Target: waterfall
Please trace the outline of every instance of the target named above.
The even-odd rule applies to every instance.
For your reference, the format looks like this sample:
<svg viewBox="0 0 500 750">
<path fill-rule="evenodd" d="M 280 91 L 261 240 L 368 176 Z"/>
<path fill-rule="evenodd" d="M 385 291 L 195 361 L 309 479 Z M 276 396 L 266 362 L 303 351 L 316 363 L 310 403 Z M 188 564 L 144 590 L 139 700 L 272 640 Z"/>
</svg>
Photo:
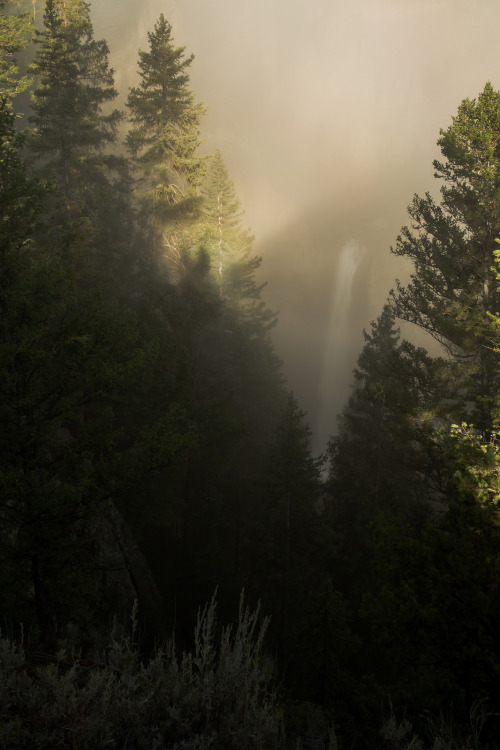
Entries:
<svg viewBox="0 0 500 750">
<path fill-rule="evenodd" d="M 350 360 L 351 353 L 349 336 L 350 330 L 351 304 L 352 287 L 356 272 L 364 254 L 364 249 L 357 240 L 350 239 L 343 245 L 337 262 L 332 290 L 329 320 L 327 328 L 322 367 L 320 375 L 320 410 L 318 424 L 318 436 L 322 445 L 326 445 L 327 438 L 336 431 L 336 416 L 342 405 L 345 398 L 353 364 Z"/>
</svg>

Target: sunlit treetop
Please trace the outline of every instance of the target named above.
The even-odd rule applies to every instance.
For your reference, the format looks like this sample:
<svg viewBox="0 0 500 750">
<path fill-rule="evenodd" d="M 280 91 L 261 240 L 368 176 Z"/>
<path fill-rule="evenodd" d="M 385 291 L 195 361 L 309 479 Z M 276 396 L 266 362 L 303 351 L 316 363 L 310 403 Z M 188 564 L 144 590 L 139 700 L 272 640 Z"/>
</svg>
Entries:
<svg viewBox="0 0 500 750">
<path fill-rule="evenodd" d="M 263 329 L 268 329 L 276 324 L 276 315 L 267 309 L 261 297 L 262 288 L 266 285 L 257 283 L 256 274 L 261 264 L 261 258 L 253 254 L 253 243 L 254 239 L 249 230 L 242 225 L 243 212 L 220 151 L 216 151 L 213 155 L 207 158 L 207 171 L 201 188 L 202 204 L 199 241 L 210 255 L 212 266 L 221 295 L 227 302 L 237 306 L 247 319 Z"/>
<path fill-rule="evenodd" d="M 477 222 L 477 210 L 497 212 L 498 198 L 497 192 L 500 187 L 500 94 L 489 81 L 476 99 L 465 99 L 460 105 L 456 116 L 452 118 L 452 124 L 447 130 L 441 130 L 441 137 L 437 142 L 446 161 L 435 160 L 436 177 L 445 181 L 442 188 L 443 204 L 463 222 Z"/>
<path fill-rule="evenodd" d="M 46 5 L 46 16 L 51 15 L 62 20 L 64 24 L 77 23 L 90 23 L 90 4 L 84 0 L 47 0 Z"/>
<path fill-rule="evenodd" d="M 187 71 L 194 59 L 194 55 L 185 58 L 185 47 L 174 47 L 172 35 L 172 28 L 161 13 L 153 32 L 148 32 L 149 52 L 140 50 L 138 64 L 141 80 L 140 87 L 131 89 L 128 103 L 131 110 L 131 122 L 149 127 L 158 132 L 165 123 L 180 117 L 186 107 L 192 103 L 194 98 L 189 88 L 189 75 Z"/>
<path fill-rule="evenodd" d="M 200 121 L 205 111 L 204 105 L 196 102 L 190 89 L 188 69 L 194 59 L 193 55 L 185 57 L 185 47 L 176 47 L 173 42 L 171 26 L 161 14 L 152 32 L 148 33 L 149 51 L 140 50 L 138 62 L 140 85 L 130 90 L 128 99 L 129 119 L 132 125 L 127 137 L 127 145 L 137 163 L 148 177 L 147 195 L 156 209 L 184 205 L 188 199 L 192 198 L 201 181 L 203 174 L 203 160 L 198 151 L 201 141 L 199 130 Z"/>
<path fill-rule="evenodd" d="M 434 161 L 435 177 L 442 180 L 441 201 L 437 202 L 429 193 L 422 197 L 415 195 L 408 210 L 412 225 L 403 227 L 393 252 L 412 261 L 414 268 L 410 283 L 404 285 L 397 281 L 397 291 L 391 292 L 391 305 L 396 316 L 426 331 L 440 343 L 454 365 L 455 412 L 452 418 L 458 421 L 470 415 L 480 428 L 491 430 L 494 404 L 500 392 L 500 381 L 497 358 L 489 343 L 489 312 L 499 308 L 499 293 L 492 265 L 495 242 L 500 232 L 500 93 L 488 82 L 476 99 L 465 99 L 459 106 L 450 126 L 441 132 L 438 142 L 444 159 Z"/>
<path fill-rule="evenodd" d="M 25 90 L 31 84 L 31 78 L 27 76 L 20 76 L 19 69 L 16 59 L 16 54 L 26 47 L 32 38 L 33 28 L 30 14 L 17 12 L 22 5 L 21 0 L 0 0 L 0 96 L 6 98 L 8 103 L 12 102 L 15 96 Z"/>
</svg>

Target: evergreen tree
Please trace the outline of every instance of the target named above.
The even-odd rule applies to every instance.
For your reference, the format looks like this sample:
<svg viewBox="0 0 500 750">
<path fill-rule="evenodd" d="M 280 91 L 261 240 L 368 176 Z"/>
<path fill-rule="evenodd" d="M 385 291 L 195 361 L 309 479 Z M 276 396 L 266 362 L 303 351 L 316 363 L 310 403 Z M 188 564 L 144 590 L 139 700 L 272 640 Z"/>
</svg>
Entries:
<svg viewBox="0 0 500 750">
<path fill-rule="evenodd" d="M 387 686 L 388 642 L 382 649 L 376 627 L 364 610 L 366 597 L 386 583 L 382 567 L 378 568 L 380 545 L 384 544 L 390 559 L 392 542 L 402 535 L 416 537 L 431 514 L 429 502 L 440 495 L 435 476 L 437 460 L 432 447 L 432 433 L 439 397 L 443 392 L 440 377 L 440 365 L 421 348 L 417 348 L 401 337 L 390 308 L 387 304 L 368 332 L 364 332 L 365 343 L 354 371 L 353 391 L 339 418 L 339 433 L 329 444 L 330 462 L 325 517 L 334 539 L 329 552 L 328 570 L 333 586 L 344 600 L 347 611 L 351 613 L 351 642 L 346 644 L 350 651 L 348 657 L 332 644 L 332 657 L 349 666 L 343 697 L 331 691 L 333 705 L 338 705 L 343 719 L 356 732 L 354 717 L 373 726 L 362 725 L 361 734 L 366 734 L 367 744 L 376 741 L 371 733 L 380 711 L 374 680 Z M 403 644 L 403 635 L 392 632 L 393 637 Z M 404 670 L 394 666 L 395 673 L 404 678 Z M 399 568 L 399 576 L 405 578 L 406 568 Z"/>
<path fill-rule="evenodd" d="M 415 347 L 405 340 L 401 340 L 399 329 L 395 328 L 394 314 L 386 304 L 382 313 L 371 326 L 371 334 L 364 331 L 365 345 L 359 357 L 354 373 L 353 392 L 339 419 L 339 436 L 333 439 L 330 448 L 332 463 L 331 470 L 334 486 L 331 492 L 345 501 L 350 498 L 364 505 L 369 515 L 398 505 L 400 497 L 404 496 L 405 502 L 420 497 L 423 489 L 416 480 L 426 463 L 423 445 L 429 422 L 437 413 L 438 396 L 443 392 L 439 380 L 440 361 L 436 361 L 422 348 Z M 359 517 L 359 506 L 354 513 Z"/>
<path fill-rule="evenodd" d="M 200 144 L 199 124 L 204 111 L 203 105 L 195 102 L 193 93 L 189 90 L 189 76 L 188 71 L 194 56 L 185 57 L 185 48 L 174 46 L 171 26 L 161 14 L 152 31 L 148 33 L 149 51 L 139 51 L 139 65 L 140 85 L 130 90 L 127 104 L 131 128 L 127 136 L 127 143 L 136 164 L 142 171 L 143 177 L 140 188 L 144 210 L 152 222 L 154 252 L 164 252 L 174 268 L 182 265 L 181 250 L 169 223 L 181 216 L 186 217 L 196 204 L 197 194 L 203 172 L 203 160 L 198 151 Z"/>
<path fill-rule="evenodd" d="M 449 128 L 442 131 L 438 141 L 444 160 L 434 162 L 435 176 L 443 181 L 440 205 L 427 193 L 423 198 L 416 195 L 408 210 L 413 223 L 411 227 L 403 227 L 393 252 L 397 255 L 409 258 L 414 264 L 414 272 L 409 285 L 397 284 L 397 289 L 391 293 L 391 304 L 397 316 L 418 326 L 429 333 L 445 348 L 452 362 L 453 377 L 449 383 L 450 412 L 457 421 L 467 416 L 481 429 L 490 430 L 495 399 L 499 391 L 500 381 L 496 356 L 489 345 L 487 311 L 498 308 L 498 296 L 491 261 L 495 239 L 500 231 L 498 192 L 500 185 L 500 95 L 489 82 L 476 100 L 463 100 Z"/>
<path fill-rule="evenodd" d="M 126 422 L 132 395 L 136 395 L 148 373 L 149 359 L 146 344 L 139 341 L 137 326 L 129 308 L 96 290 L 82 288 L 74 269 L 72 250 L 61 240 L 51 218 L 47 218 L 46 189 L 37 180 L 29 179 L 19 153 L 23 138 L 13 132 L 12 118 L 3 107 L 0 111 L 0 200 L 3 218 L 0 228 L 0 374 L 3 386 L 0 402 L 0 531 L 2 566 L 1 586 L 5 617 L 30 622 L 34 605 L 42 638 L 50 642 L 55 630 L 55 618 L 61 627 L 70 617 L 85 625 L 103 603 L 94 584 L 95 565 L 89 523 L 110 496 L 153 464 L 165 463 L 165 432 L 170 440 L 173 425 L 153 421 L 148 432 Z"/>
<path fill-rule="evenodd" d="M 89 7 L 85 0 L 47 0 L 44 18 L 44 30 L 37 34 L 38 52 L 31 69 L 37 78 L 38 84 L 33 94 L 33 115 L 29 118 L 33 128 L 29 142 L 31 152 L 36 162 L 38 173 L 46 179 L 53 180 L 63 201 L 67 221 L 71 223 L 74 243 L 75 232 L 85 237 L 85 243 L 108 250 L 116 246 L 119 236 L 126 232 L 130 224 L 121 196 L 127 187 L 126 161 L 110 151 L 116 141 L 118 125 L 123 115 L 116 109 L 104 114 L 103 109 L 115 99 L 117 93 L 114 87 L 113 72 L 108 65 L 108 48 L 105 41 L 94 39 Z"/>
<path fill-rule="evenodd" d="M 230 267 L 247 253 L 253 239 L 248 232 L 241 229 L 241 205 L 236 196 L 234 188 L 223 160 L 221 152 L 217 150 L 208 160 L 207 171 L 202 187 L 203 207 L 203 241 L 210 255 L 213 271 L 221 292 L 221 296 L 226 297 L 226 276 Z"/>
<path fill-rule="evenodd" d="M 265 305 L 261 297 L 262 288 L 266 285 L 257 283 L 255 276 L 263 259 L 252 255 L 253 235 L 241 225 L 242 209 L 219 150 L 208 159 L 207 172 L 201 188 L 202 206 L 198 241 L 208 252 L 211 260 L 212 270 L 224 302 L 243 320 L 259 329 L 261 333 L 276 323 L 276 316 Z"/>
<path fill-rule="evenodd" d="M 416 712 L 446 713 L 452 705 L 456 723 L 466 726 L 471 705 L 493 700 L 498 690 L 498 640 L 495 635 L 498 543 L 498 459 L 495 434 L 500 380 L 496 334 L 499 287 L 492 261 L 498 225 L 500 94 L 488 83 L 477 100 L 462 102 L 450 128 L 441 132 L 439 143 L 444 159 L 434 163 L 437 178 L 444 180 L 439 204 L 429 195 L 415 197 L 409 211 L 413 226 L 404 227 L 393 252 L 413 260 L 414 272 L 408 285 L 398 283 L 390 302 L 368 336 L 355 373 L 355 389 L 341 418 L 339 438 L 332 443 L 332 524 L 342 529 L 340 556 L 332 557 L 332 579 L 355 607 L 354 630 L 362 638 L 361 666 L 357 660 L 361 683 L 371 672 L 379 692 L 390 693 L 394 707 L 414 706 Z M 394 316 L 417 325 L 441 344 L 443 356 L 433 357 L 400 339 L 394 328 Z M 450 421 L 471 421 L 475 427 L 450 427 Z"/>
<path fill-rule="evenodd" d="M 0 5 L 0 97 L 5 97 L 10 104 L 15 96 L 25 90 L 32 83 L 28 75 L 20 76 L 16 58 L 16 54 L 23 50 L 31 40 L 32 32 L 32 25 L 30 17 L 27 13 L 19 15 L 14 13 L 21 5 L 20 0 L 1 0 Z"/>
<path fill-rule="evenodd" d="M 294 395 L 290 393 L 281 411 L 269 453 L 267 470 L 264 480 L 260 521 L 262 525 L 257 532 L 260 536 L 259 569 L 264 578 L 260 582 L 265 599 L 278 621 L 278 626 L 286 641 L 292 632 L 301 628 L 299 610 L 312 582 L 311 575 L 314 569 L 313 557 L 318 554 L 321 484 L 322 457 L 314 458 L 311 453 L 311 431 Z"/>
<path fill-rule="evenodd" d="M 178 249 L 182 248 L 182 272 L 177 275 L 174 284 L 168 284 L 168 274 L 155 273 L 154 308 L 168 328 L 172 346 L 164 360 L 165 369 L 152 387 L 159 404 L 168 399 L 168 392 L 162 385 L 166 379 L 175 381 L 175 395 L 197 432 L 184 465 L 164 474 L 160 486 L 151 489 L 151 502 L 162 518 L 161 529 L 149 527 L 150 550 L 156 547 L 154 566 L 158 565 L 170 599 L 176 596 L 179 613 L 209 595 L 215 580 L 229 598 L 242 587 L 245 571 L 253 564 L 255 557 L 250 531 L 254 518 L 256 486 L 261 476 L 284 392 L 279 362 L 269 336 L 269 323 L 275 317 L 266 310 L 252 272 L 260 261 L 251 257 L 251 236 L 240 226 L 238 201 L 221 160 L 217 159 L 220 169 L 216 179 L 209 170 L 201 191 L 198 214 L 186 223 L 183 216 L 166 224 L 166 231 L 174 230 Z M 229 280 L 234 267 L 243 267 L 242 282 L 222 286 L 219 271 L 219 217 L 223 232 L 223 278 Z M 168 575 L 163 550 L 166 545 L 172 554 Z M 224 201 L 215 191 L 216 187 L 224 196 Z"/>
<path fill-rule="evenodd" d="M 500 525 L 498 506 L 500 494 L 499 454 L 495 435 L 492 441 L 485 443 L 480 433 L 465 425 L 442 428 L 434 434 L 434 449 L 440 465 L 440 503 L 430 507 L 418 526 L 387 517 L 376 524 L 375 535 L 377 546 L 372 562 L 373 582 L 365 597 L 363 614 L 369 629 L 368 649 L 379 657 L 372 662 L 380 687 L 391 694 L 395 706 L 412 706 L 416 723 L 426 711 L 438 715 L 453 711 L 453 722 L 464 732 L 468 731 L 471 707 L 482 706 L 485 713 L 494 707 L 499 688 L 500 642 L 497 635 Z M 483 739 L 488 747 L 486 735 L 495 742 L 498 735 L 498 720 L 487 721 Z"/>
</svg>

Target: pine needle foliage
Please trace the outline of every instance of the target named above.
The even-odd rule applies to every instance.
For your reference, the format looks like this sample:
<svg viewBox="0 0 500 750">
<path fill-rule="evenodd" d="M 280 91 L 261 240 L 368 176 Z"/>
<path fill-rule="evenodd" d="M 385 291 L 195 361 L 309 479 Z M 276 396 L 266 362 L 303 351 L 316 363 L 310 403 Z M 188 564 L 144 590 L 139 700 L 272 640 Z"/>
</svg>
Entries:
<svg viewBox="0 0 500 750">
<path fill-rule="evenodd" d="M 115 109 L 108 111 L 108 105 L 118 96 L 114 86 L 114 74 L 108 63 L 108 48 L 105 40 L 95 40 L 88 3 L 81 0 L 47 0 L 42 31 L 37 33 L 38 52 L 30 69 L 37 79 L 32 105 L 33 114 L 29 119 L 33 128 L 28 142 L 40 176 L 55 182 L 63 198 L 67 213 L 74 220 L 95 221 L 102 203 L 109 199 L 110 183 L 124 172 L 124 160 L 109 151 L 115 144 L 122 113 Z"/>
<path fill-rule="evenodd" d="M 471 420 L 482 430 L 491 430 L 500 383 L 497 357 L 488 345 L 489 334 L 488 311 L 497 310 L 499 297 L 492 261 L 496 238 L 500 232 L 499 190 L 500 182 L 500 93 L 488 82 L 476 100 L 465 99 L 460 105 L 451 125 L 441 133 L 438 143 L 443 159 L 434 161 L 435 177 L 442 181 L 440 204 L 428 193 L 423 197 L 415 195 L 408 209 L 412 225 L 403 227 L 392 252 L 411 261 L 414 268 L 410 283 L 404 285 L 398 281 L 390 296 L 390 304 L 396 316 L 415 325 L 438 341 L 449 356 L 454 382 L 449 392 L 451 417 L 454 421 Z"/>
<path fill-rule="evenodd" d="M 148 33 L 149 51 L 139 50 L 138 62 L 140 85 L 130 90 L 127 104 L 131 126 L 127 139 L 127 145 L 136 165 L 141 171 L 143 176 L 139 188 L 145 209 L 153 212 L 154 235 L 157 240 L 162 233 L 165 221 L 192 208 L 203 173 L 203 160 L 198 151 L 201 143 L 199 125 L 206 108 L 197 102 L 189 88 L 189 68 L 195 56 L 185 56 L 185 48 L 174 46 L 171 27 L 162 13 L 152 31 Z"/>
<path fill-rule="evenodd" d="M 15 96 L 25 90 L 31 83 L 30 75 L 20 75 L 17 59 L 17 54 L 24 49 L 31 40 L 33 31 L 31 19 L 27 13 L 17 13 L 22 4 L 19 0 L 1 0 L 0 5 L 0 88 L 1 96 L 6 98 L 10 104 Z"/>
</svg>

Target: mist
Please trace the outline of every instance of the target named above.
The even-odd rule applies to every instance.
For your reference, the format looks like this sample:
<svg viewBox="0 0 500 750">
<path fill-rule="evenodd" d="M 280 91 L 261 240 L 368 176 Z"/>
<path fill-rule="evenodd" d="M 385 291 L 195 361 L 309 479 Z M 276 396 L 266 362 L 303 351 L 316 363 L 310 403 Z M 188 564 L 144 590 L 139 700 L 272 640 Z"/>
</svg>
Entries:
<svg viewBox="0 0 500 750">
<path fill-rule="evenodd" d="M 500 55 L 498 41 L 500 6 L 493 0 L 355 0 L 349 3 L 332 0 L 257 0 L 251 3 L 228 0 L 147 0 L 94 0 L 92 7 L 95 33 L 108 40 L 122 98 L 136 79 L 137 48 L 147 48 L 146 35 L 162 11 L 172 25 L 175 42 L 196 55 L 191 70 L 191 87 L 210 110 L 203 123 L 207 150 L 221 149 L 245 212 L 245 221 L 256 236 L 255 251 L 264 258 L 261 275 L 268 283 L 265 302 L 280 315 L 274 338 L 290 387 L 309 416 L 316 452 L 323 449 L 329 435 L 336 432 L 336 417 L 349 394 L 351 372 L 363 342 L 362 332 L 379 313 L 396 277 L 405 278 L 410 268 L 389 252 L 406 217 L 406 208 L 415 192 L 436 191 L 432 165 L 440 128 L 447 128 L 462 98 L 477 96 L 487 80 L 500 87 Z M 357 257 L 346 266 L 346 253 Z M 348 289 L 342 282 L 342 274 L 348 274 Z"/>
</svg>

